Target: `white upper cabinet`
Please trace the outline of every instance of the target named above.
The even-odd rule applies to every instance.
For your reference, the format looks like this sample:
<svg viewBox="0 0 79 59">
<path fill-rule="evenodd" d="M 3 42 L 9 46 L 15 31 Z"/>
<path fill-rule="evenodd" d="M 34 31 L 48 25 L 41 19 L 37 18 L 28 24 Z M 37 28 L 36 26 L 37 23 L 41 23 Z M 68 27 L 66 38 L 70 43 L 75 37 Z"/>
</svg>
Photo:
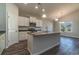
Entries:
<svg viewBox="0 0 79 59">
<path fill-rule="evenodd" d="M 42 25 L 42 20 L 40 20 L 34 17 L 30 17 L 30 22 L 36 23 L 36 27 L 41 27 Z"/>
<path fill-rule="evenodd" d="M 25 17 L 21 17 L 21 15 L 18 20 L 18 25 L 21 26 L 29 26 L 29 18 Z"/>
<path fill-rule="evenodd" d="M 19 27 L 20 26 L 29 26 L 30 21 L 31 22 L 34 23 L 36 23 L 36 27 L 42 27 L 43 24 L 41 23 L 43 23 L 42 20 L 40 20 L 34 17 L 26 18 L 28 17 L 22 17 L 20 16 L 18 20 Z"/>
<path fill-rule="evenodd" d="M 36 23 L 36 20 L 38 20 L 34 17 L 30 17 L 30 22 L 35 23 Z"/>
<path fill-rule="evenodd" d="M 39 27 L 39 20 L 36 20 L 36 27 Z"/>
<path fill-rule="evenodd" d="M 36 27 L 42 27 L 42 20 L 36 20 Z"/>
<path fill-rule="evenodd" d="M 24 17 L 19 17 L 18 22 L 19 27 L 20 26 L 24 26 Z"/>
<path fill-rule="evenodd" d="M 24 22 L 25 26 L 29 26 L 29 18 L 27 18 L 25 17 L 24 21 L 26 22 Z"/>
<path fill-rule="evenodd" d="M 43 21 L 41 20 L 39 20 L 39 26 L 42 27 L 43 25 Z"/>
</svg>

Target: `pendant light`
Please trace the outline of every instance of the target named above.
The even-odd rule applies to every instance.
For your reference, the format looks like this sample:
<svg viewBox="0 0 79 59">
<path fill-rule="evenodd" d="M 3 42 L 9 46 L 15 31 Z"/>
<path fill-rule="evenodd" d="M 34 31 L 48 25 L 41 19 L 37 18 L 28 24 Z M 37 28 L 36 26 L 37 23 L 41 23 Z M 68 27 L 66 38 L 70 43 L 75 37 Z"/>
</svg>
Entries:
<svg viewBox="0 0 79 59">
<path fill-rule="evenodd" d="M 47 17 L 46 14 L 42 14 L 42 18 L 46 18 Z"/>
<path fill-rule="evenodd" d="M 58 21 L 60 19 L 56 18 L 55 21 Z"/>
<path fill-rule="evenodd" d="M 39 9 L 38 8 L 42 11 L 42 18 L 46 18 L 47 16 L 45 13 L 45 8 L 42 8 L 42 6 L 39 2 L 37 5 L 36 3 L 35 9 Z"/>
</svg>

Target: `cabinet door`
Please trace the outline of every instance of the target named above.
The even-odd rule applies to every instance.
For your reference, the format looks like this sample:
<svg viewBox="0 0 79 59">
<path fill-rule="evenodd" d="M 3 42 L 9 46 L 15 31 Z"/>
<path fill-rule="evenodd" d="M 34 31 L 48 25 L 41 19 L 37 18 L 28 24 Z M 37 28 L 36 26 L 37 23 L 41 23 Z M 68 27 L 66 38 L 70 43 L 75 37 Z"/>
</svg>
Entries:
<svg viewBox="0 0 79 59">
<path fill-rule="evenodd" d="M 36 18 L 34 17 L 30 17 L 30 22 L 36 23 Z"/>
<path fill-rule="evenodd" d="M 18 21 L 18 25 L 21 26 L 25 26 L 25 18 L 23 17 L 19 17 Z"/>
<path fill-rule="evenodd" d="M 36 26 L 39 27 L 39 20 L 36 20 Z"/>
<path fill-rule="evenodd" d="M 30 17 L 30 22 L 33 22 L 33 17 Z"/>
<path fill-rule="evenodd" d="M 34 19 L 33 17 L 33 21 L 35 24 L 37 19 L 35 17 Z"/>
<path fill-rule="evenodd" d="M 38 27 L 42 27 L 42 21 L 40 20 L 36 20 L 36 26 Z"/>
<path fill-rule="evenodd" d="M 29 18 L 25 17 L 21 17 L 20 15 L 18 22 L 19 26 L 29 26 Z"/>
<path fill-rule="evenodd" d="M 25 22 L 25 26 L 29 26 L 29 18 L 26 18 L 25 16 L 24 22 L 25 20 L 24 24 Z"/>
<path fill-rule="evenodd" d="M 42 20 L 39 20 L 39 26 L 42 27 L 43 25 L 43 24 Z"/>
<path fill-rule="evenodd" d="M 28 38 L 28 36 L 27 32 L 19 32 L 19 39 L 20 41 L 25 40 L 29 39 Z"/>
</svg>

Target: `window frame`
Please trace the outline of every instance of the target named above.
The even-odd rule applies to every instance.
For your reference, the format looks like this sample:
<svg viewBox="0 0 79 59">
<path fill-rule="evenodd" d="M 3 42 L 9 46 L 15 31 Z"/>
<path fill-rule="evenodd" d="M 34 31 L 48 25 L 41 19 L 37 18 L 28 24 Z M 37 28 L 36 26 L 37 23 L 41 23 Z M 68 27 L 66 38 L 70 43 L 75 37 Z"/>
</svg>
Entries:
<svg viewBox="0 0 79 59">
<path fill-rule="evenodd" d="M 60 30 L 60 32 L 64 33 L 63 32 L 71 33 L 72 31 L 72 22 L 68 21 L 68 22 L 61 21 L 63 22 L 59 22 Z M 71 30 L 69 31 L 61 31 L 61 23 L 71 23 Z"/>
</svg>

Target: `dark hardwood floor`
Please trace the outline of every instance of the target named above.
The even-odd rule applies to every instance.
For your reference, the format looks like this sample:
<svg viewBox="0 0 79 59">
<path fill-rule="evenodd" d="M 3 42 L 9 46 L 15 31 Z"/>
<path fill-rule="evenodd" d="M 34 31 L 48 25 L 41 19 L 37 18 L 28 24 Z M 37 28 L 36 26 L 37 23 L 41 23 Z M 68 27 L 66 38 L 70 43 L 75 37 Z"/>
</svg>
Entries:
<svg viewBox="0 0 79 59">
<path fill-rule="evenodd" d="M 8 48 L 3 50 L 2 55 L 29 55 L 30 54 L 27 48 L 27 40 L 23 40 L 23 41 L 18 42 L 20 43 L 16 43 L 12 45 Z"/>
<path fill-rule="evenodd" d="M 60 45 L 57 46 L 41 54 L 42 55 L 79 55 L 79 39 L 66 37 L 61 37 L 60 40 Z"/>
<path fill-rule="evenodd" d="M 66 37 L 60 37 L 60 44 L 57 46 L 39 55 L 79 55 L 79 39 Z M 5 55 L 29 55 L 30 54 L 27 49 L 27 41 L 22 41 L 20 42 L 15 44 L 9 47 L 8 49 L 4 50 L 2 54 Z"/>
</svg>

